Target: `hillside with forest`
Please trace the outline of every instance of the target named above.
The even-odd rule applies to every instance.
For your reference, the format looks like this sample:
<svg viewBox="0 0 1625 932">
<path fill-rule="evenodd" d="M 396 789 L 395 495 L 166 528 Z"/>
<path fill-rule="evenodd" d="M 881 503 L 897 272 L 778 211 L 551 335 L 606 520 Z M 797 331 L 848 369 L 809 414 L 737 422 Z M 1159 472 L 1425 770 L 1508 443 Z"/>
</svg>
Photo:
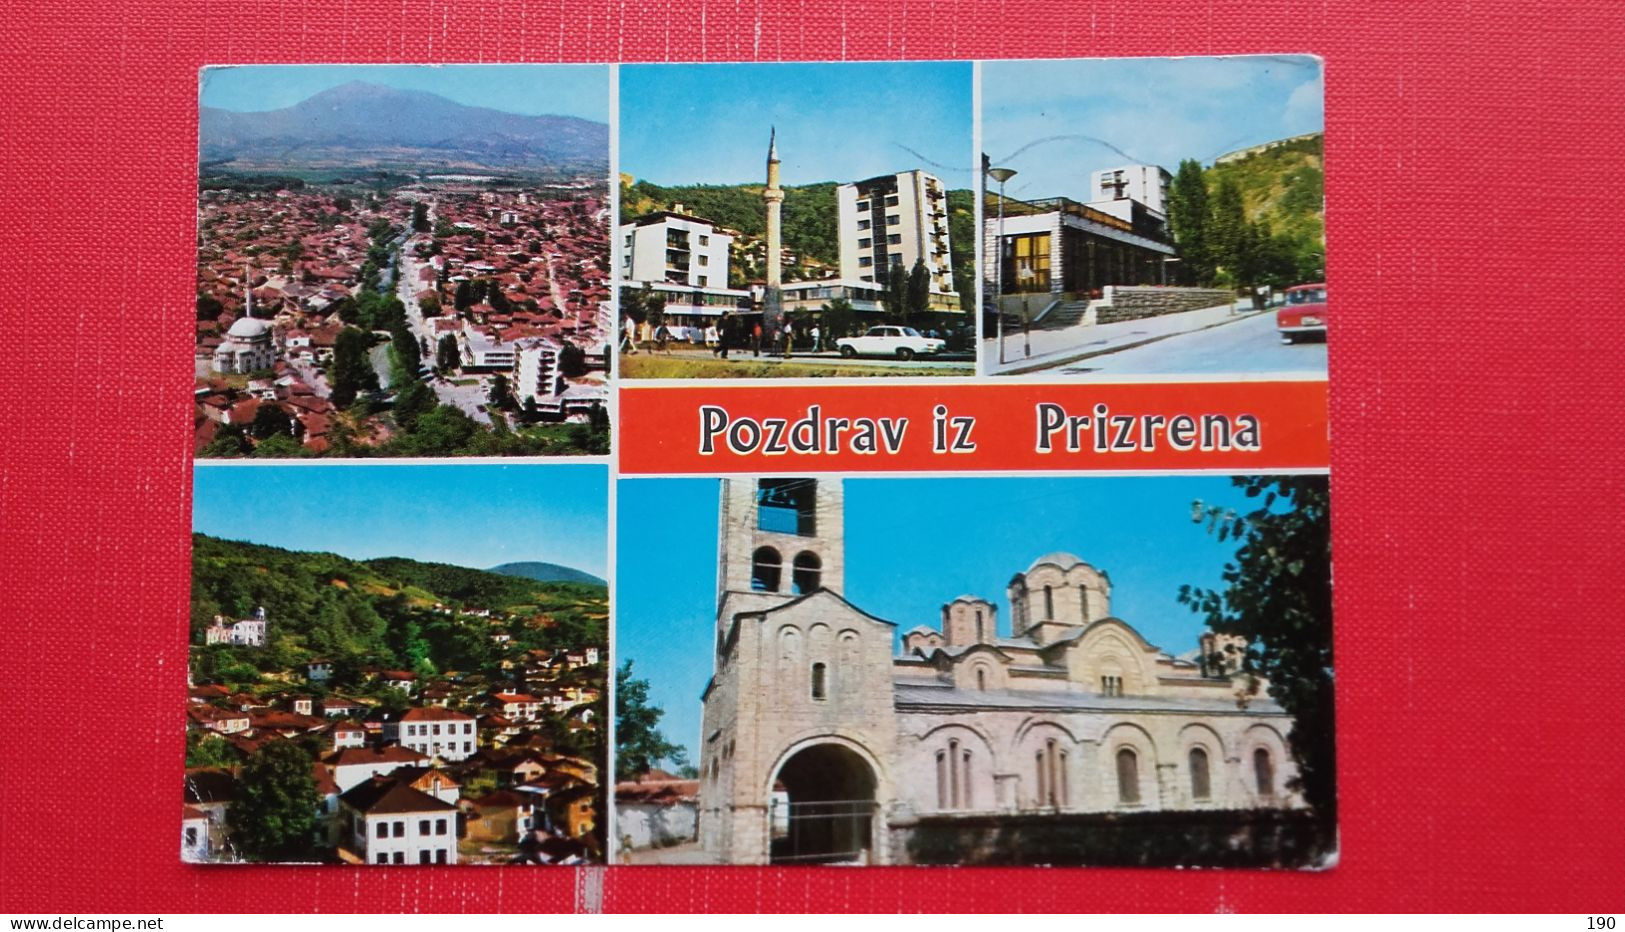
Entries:
<svg viewBox="0 0 1625 932">
<path fill-rule="evenodd" d="M 1325 272 L 1324 177 L 1322 166 L 1323 135 L 1316 134 L 1265 145 L 1205 168 L 1194 158 L 1182 161 L 1170 187 L 1168 201 L 1169 224 L 1181 258 L 1176 273 L 1181 284 L 1247 289 L 1263 285 L 1278 287 L 1323 280 Z"/>
<path fill-rule="evenodd" d="M 254 671 L 285 671 L 319 655 L 342 667 L 377 665 L 431 674 L 451 670 L 497 674 L 522 651 L 607 645 L 607 587 L 583 582 L 548 581 L 394 557 L 360 561 L 329 553 L 294 551 L 194 534 L 191 615 L 193 658 L 200 679 L 213 675 L 230 679 L 229 667 L 252 665 L 239 671 L 246 680 Z M 247 618 L 263 606 L 270 626 L 265 649 L 202 645 L 202 632 L 218 614 L 230 619 Z"/>
<path fill-rule="evenodd" d="M 1249 222 L 1266 222 L 1272 231 L 1299 240 L 1316 242 L 1324 247 L 1324 180 L 1323 161 L 1324 135 L 1318 133 L 1308 137 L 1287 141 L 1237 159 L 1213 166 L 1207 170 L 1210 187 L 1215 191 L 1227 180 L 1234 182 L 1241 192 Z"/>
</svg>

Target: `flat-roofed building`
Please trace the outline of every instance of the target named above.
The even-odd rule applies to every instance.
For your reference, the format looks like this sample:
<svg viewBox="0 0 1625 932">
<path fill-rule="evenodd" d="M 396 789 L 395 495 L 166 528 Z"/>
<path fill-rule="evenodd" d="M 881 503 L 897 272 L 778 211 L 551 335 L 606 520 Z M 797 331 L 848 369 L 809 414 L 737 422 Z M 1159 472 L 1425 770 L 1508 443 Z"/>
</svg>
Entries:
<svg viewBox="0 0 1625 932">
<path fill-rule="evenodd" d="M 939 178 L 917 169 L 841 185 L 836 189 L 841 279 L 885 284 L 895 264 L 909 272 L 922 260 L 930 275 L 930 309 L 942 311 L 959 310 L 959 298 L 954 286 L 950 247 L 946 190 Z"/>
</svg>

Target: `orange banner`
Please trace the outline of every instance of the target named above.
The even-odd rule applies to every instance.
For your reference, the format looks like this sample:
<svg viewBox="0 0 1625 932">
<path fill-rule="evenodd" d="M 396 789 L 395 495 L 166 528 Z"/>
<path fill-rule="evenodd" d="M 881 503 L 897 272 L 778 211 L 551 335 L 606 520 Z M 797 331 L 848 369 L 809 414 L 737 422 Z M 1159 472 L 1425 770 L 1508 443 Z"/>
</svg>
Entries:
<svg viewBox="0 0 1625 932">
<path fill-rule="evenodd" d="M 1323 381 L 1147 384 L 942 384 L 784 385 L 765 392 L 758 387 L 719 385 L 640 387 L 623 383 L 619 404 L 620 472 L 627 475 L 728 473 L 918 471 L 978 471 L 1261 470 L 1328 467 L 1327 388 Z"/>
</svg>

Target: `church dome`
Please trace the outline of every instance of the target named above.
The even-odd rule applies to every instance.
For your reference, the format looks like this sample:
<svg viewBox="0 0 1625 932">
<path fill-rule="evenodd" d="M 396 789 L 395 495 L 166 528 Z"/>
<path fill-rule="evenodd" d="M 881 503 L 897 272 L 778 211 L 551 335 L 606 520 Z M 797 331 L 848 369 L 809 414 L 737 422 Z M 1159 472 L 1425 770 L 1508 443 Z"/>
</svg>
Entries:
<svg viewBox="0 0 1625 932">
<path fill-rule="evenodd" d="M 1075 566 L 1086 563 L 1074 554 L 1059 551 L 1044 554 L 1033 561 L 1025 572 L 1031 573 L 1041 565 L 1048 564 L 1053 565 L 1064 571 L 1068 570 Z"/>
<path fill-rule="evenodd" d="M 234 322 L 227 331 L 227 336 L 245 340 L 260 338 L 268 334 L 272 325 L 267 321 L 247 317 L 243 317 Z"/>
</svg>

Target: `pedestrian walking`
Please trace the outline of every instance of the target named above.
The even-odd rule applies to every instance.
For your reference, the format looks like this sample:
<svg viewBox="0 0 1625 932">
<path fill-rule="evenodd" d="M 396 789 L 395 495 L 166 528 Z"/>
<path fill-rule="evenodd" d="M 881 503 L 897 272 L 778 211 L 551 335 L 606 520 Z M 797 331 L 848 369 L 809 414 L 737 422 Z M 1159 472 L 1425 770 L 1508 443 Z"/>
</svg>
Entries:
<svg viewBox="0 0 1625 932">
<path fill-rule="evenodd" d="M 783 357 L 787 359 L 791 357 L 792 353 L 793 337 L 793 325 L 791 321 L 787 316 L 784 321 L 782 330 L 783 336 Z"/>
<path fill-rule="evenodd" d="M 753 324 L 751 340 L 751 345 L 753 356 L 758 357 L 761 355 L 762 336 L 763 334 L 761 322 L 758 321 Z"/>
<path fill-rule="evenodd" d="M 733 335 L 734 322 L 729 312 L 724 311 L 720 318 L 719 333 L 719 354 L 722 359 L 728 359 L 729 346 Z"/>
<path fill-rule="evenodd" d="M 812 352 L 817 353 L 821 351 L 821 330 L 818 324 L 814 323 L 810 329 L 810 335 L 812 343 Z"/>
<path fill-rule="evenodd" d="M 638 350 L 635 340 L 636 328 L 636 323 L 631 316 L 627 315 L 624 319 L 622 327 L 622 351 L 629 355 L 636 354 Z"/>
</svg>

